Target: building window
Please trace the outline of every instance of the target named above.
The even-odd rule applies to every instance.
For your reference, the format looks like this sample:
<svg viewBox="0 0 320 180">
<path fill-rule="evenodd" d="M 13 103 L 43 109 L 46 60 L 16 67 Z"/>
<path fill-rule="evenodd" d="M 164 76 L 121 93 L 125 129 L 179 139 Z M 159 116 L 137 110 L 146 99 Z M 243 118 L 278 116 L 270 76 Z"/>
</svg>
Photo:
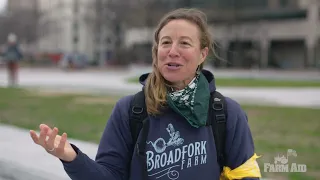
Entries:
<svg viewBox="0 0 320 180">
<path fill-rule="evenodd" d="M 287 7 L 289 4 L 289 0 L 279 0 L 280 2 L 279 3 L 280 7 Z"/>
<path fill-rule="evenodd" d="M 241 0 L 243 1 L 235 0 L 216 0 L 212 3 L 216 6 L 223 8 L 257 8 L 264 8 L 268 6 L 268 1 L 266 0 Z"/>
<path fill-rule="evenodd" d="M 78 36 L 74 36 L 73 39 L 73 43 L 76 44 L 77 44 L 79 40 Z"/>
</svg>

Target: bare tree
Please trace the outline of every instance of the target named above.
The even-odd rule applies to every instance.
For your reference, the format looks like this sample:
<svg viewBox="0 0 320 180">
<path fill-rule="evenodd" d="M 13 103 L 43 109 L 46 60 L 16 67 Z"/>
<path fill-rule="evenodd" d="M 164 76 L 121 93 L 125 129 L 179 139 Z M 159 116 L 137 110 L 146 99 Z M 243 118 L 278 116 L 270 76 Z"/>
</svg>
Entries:
<svg viewBox="0 0 320 180">
<path fill-rule="evenodd" d="M 107 43 L 112 42 L 112 49 L 113 55 L 112 59 L 118 64 L 127 64 L 127 60 L 128 61 L 132 62 L 134 55 L 131 50 L 124 47 L 124 34 L 126 29 L 133 27 L 153 27 L 159 19 L 162 12 L 168 7 L 168 3 L 155 0 L 133 0 L 129 1 L 125 0 L 96 0 L 96 8 L 97 16 L 95 30 L 97 37 L 97 48 L 100 52 L 100 62 L 104 62 L 103 56 L 101 52 L 106 51 L 110 51 L 109 47 L 103 45 L 103 43 Z M 103 37 L 102 33 L 104 27 L 105 28 L 112 32 L 110 37 Z M 105 38 L 105 42 L 103 41 Z"/>
<path fill-rule="evenodd" d="M 20 10 L 16 12 L 8 12 L 6 16 L 3 17 L 1 23 L 1 27 L 5 27 L 1 29 L 1 41 L 3 42 L 8 34 L 11 32 L 16 34 L 19 38 L 19 39 L 24 41 L 27 43 L 32 43 L 36 41 L 37 37 L 37 27 L 38 17 L 39 19 L 38 11 L 34 10 Z"/>
</svg>

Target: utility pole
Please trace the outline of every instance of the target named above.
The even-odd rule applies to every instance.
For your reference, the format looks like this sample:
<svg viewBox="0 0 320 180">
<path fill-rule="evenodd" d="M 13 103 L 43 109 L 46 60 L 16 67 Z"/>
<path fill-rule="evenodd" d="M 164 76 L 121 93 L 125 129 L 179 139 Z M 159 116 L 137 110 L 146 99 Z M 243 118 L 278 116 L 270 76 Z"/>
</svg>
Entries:
<svg viewBox="0 0 320 180">
<path fill-rule="evenodd" d="M 235 37 L 233 41 L 234 41 L 233 49 L 235 53 L 233 53 L 232 60 L 232 62 L 231 67 L 238 66 L 236 63 L 235 57 L 238 56 L 241 45 L 239 41 L 239 35 L 238 30 L 239 26 L 238 21 L 238 10 L 239 12 L 238 1 L 236 0 L 232 0 L 232 7 L 233 15 L 231 19 L 232 28 L 233 34 L 234 32 Z M 242 65 L 243 61 L 243 57 L 240 58 L 242 58 L 241 61 L 240 66 Z M 241 68 L 243 67 L 239 67 Z"/>
<path fill-rule="evenodd" d="M 104 6 L 104 0 L 100 0 L 101 5 L 100 8 L 100 26 L 99 43 L 100 47 L 99 48 L 99 63 L 100 67 L 103 67 L 105 64 L 105 58 L 104 54 L 105 50 L 104 35 L 105 31 L 104 33 L 104 22 L 105 24 L 104 18 L 105 20 L 104 13 L 105 15 L 104 11 L 105 7 Z"/>
<path fill-rule="evenodd" d="M 105 32 L 105 24 L 107 19 L 106 18 L 106 7 L 105 1 L 107 0 L 96 0 L 96 31 L 95 38 L 97 43 L 96 44 L 96 49 L 98 61 L 98 65 L 101 67 L 105 66 L 105 62 L 106 58 L 105 53 L 107 48 L 106 45 L 105 41 L 106 37 Z"/>
<path fill-rule="evenodd" d="M 72 25 L 73 29 L 73 51 L 74 53 L 78 53 L 78 49 L 79 33 L 79 25 L 78 21 L 79 13 L 79 0 L 73 0 L 73 27 Z"/>
</svg>

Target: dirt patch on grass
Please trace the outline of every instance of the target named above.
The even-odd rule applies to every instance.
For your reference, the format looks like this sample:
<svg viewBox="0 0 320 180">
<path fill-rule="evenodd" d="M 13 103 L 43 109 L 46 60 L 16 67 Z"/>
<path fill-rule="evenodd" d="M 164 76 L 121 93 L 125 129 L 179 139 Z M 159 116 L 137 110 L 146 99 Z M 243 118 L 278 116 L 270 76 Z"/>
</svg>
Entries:
<svg viewBox="0 0 320 180">
<path fill-rule="evenodd" d="M 75 98 L 73 102 L 77 104 L 114 104 L 116 103 L 118 99 L 117 98 L 107 97 L 78 97 L 80 98 Z"/>
<path fill-rule="evenodd" d="M 288 180 L 288 177 L 284 177 L 284 175 L 279 175 L 275 173 L 271 175 L 267 178 L 269 178 L 275 180 Z"/>
<path fill-rule="evenodd" d="M 320 180 L 320 172 L 307 172 L 307 175 L 312 177 L 316 177 L 318 179 L 319 178 Z"/>
<path fill-rule="evenodd" d="M 31 91 L 32 90 L 28 91 L 29 95 L 35 96 L 36 94 L 36 96 L 49 97 L 56 97 L 70 95 L 85 95 L 85 93 L 78 92 L 74 92 L 60 91 L 44 90 L 33 90 Z"/>
<path fill-rule="evenodd" d="M 262 110 L 257 110 L 249 109 L 251 110 L 246 110 L 246 112 L 248 116 L 249 119 L 254 118 L 261 116 L 263 116 L 267 114 L 267 112 Z"/>
<path fill-rule="evenodd" d="M 81 92 L 69 92 L 45 90 L 38 90 L 36 91 L 29 91 L 28 93 L 32 96 L 52 97 L 70 96 L 74 96 L 75 98 L 73 100 L 71 104 L 73 103 L 78 104 L 114 104 L 118 101 L 119 97 L 105 96 L 106 97 L 96 96 L 87 96 L 89 95 Z M 78 97 L 75 96 L 80 96 Z"/>
</svg>

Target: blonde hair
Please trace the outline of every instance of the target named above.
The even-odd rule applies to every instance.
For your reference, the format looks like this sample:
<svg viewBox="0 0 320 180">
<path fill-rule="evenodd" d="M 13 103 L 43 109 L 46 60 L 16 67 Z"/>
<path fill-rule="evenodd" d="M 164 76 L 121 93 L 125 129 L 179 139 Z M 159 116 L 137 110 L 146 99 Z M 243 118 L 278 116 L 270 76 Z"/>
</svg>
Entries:
<svg viewBox="0 0 320 180">
<path fill-rule="evenodd" d="M 161 74 L 157 66 L 157 62 L 158 60 L 157 55 L 159 39 L 159 34 L 162 28 L 172 20 L 186 20 L 197 25 L 200 32 L 200 48 L 202 49 L 208 46 L 209 52 L 214 53 L 213 44 L 210 34 L 208 30 L 207 19 L 205 14 L 199 10 L 193 8 L 189 9 L 182 8 L 170 12 L 163 17 L 160 21 L 158 25 L 154 34 L 154 37 L 152 51 L 152 56 L 153 60 L 152 65 L 153 71 L 149 75 L 146 82 L 145 89 L 145 93 L 147 110 L 148 114 L 155 115 L 160 114 L 160 109 L 166 105 L 167 87 L 167 82 Z M 200 71 L 203 67 L 203 63 L 202 63 L 199 68 Z"/>
</svg>

